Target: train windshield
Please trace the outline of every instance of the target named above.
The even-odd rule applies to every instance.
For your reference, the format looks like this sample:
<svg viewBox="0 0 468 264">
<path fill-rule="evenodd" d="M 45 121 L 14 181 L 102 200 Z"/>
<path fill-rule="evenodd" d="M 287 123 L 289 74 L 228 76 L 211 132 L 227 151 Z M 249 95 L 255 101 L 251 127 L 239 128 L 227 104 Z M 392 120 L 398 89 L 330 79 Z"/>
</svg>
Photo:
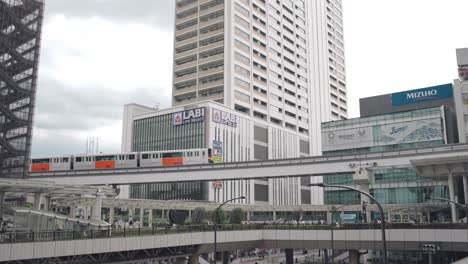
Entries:
<svg viewBox="0 0 468 264">
<path fill-rule="evenodd" d="M 50 163 L 50 159 L 32 159 L 32 163 L 35 164 L 45 164 Z"/>
<path fill-rule="evenodd" d="M 174 152 L 172 153 L 163 153 L 162 156 L 164 158 L 175 158 L 182 157 L 182 152 Z"/>
</svg>

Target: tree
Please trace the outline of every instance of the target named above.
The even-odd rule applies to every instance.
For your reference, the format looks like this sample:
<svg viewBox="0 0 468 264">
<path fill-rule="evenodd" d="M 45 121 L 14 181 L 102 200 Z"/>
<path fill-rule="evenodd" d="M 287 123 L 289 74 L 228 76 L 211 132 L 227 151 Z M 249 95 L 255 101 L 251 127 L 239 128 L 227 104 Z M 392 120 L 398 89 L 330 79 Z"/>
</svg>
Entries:
<svg viewBox="0 0 468 264">
<path fill-rule="evenodd" d="M 192 213 L 192 220 L 191 218 L 192 224 L 198 225 L 203 223 L 208 217 L 208 213 L 205 208 L 201 207 L 196 207 Z"/>
<path fill-rule="evenodd" d="M 216 223 L 220 224 L 224 224 L 226 219 L 225 212 L 221 207 L 219 210 L 216 210 L 216 209 L 211 212 L 211 219 L 214 224 Z M 216 222 L 216 218 L 218 219 Z M 218 212 L 217 214 L 215 213 Z"/>
<path fill-rule="evenodd" d="M 233 224 L 241 224 L 244 219 L 244 210 L 243 212 L 242 208 L 234 208 L 230 215 L 230 223 Z"/>
</svg>

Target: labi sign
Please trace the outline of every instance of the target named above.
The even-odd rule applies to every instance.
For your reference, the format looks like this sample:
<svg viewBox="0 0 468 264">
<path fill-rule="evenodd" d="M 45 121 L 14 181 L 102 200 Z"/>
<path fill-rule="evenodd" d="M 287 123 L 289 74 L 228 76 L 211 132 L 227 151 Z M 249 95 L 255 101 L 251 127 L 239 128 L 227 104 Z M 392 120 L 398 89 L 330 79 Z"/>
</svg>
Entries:
<svg viewBox="0 0 468 264">
<path fill-rule="evenodd" d="M 195 108 L 197 109 L 192 109 L 180 112 L 178 112 L 173 114 L 173 125 L 176 126 L 190 124 L 194 123 L 203 122 L 204 121 L 205 113 L 205 108 Z"/>
<path fill-rule="evenodd" d="M 401 106 L 411 104 L 427 102 L 444 99 L 451 98 L 453 97 L 453 87 L 451 83 L 443 85 L 414 90 L 397 93 L 392 94 L 392 106 Z"/>
</svg>

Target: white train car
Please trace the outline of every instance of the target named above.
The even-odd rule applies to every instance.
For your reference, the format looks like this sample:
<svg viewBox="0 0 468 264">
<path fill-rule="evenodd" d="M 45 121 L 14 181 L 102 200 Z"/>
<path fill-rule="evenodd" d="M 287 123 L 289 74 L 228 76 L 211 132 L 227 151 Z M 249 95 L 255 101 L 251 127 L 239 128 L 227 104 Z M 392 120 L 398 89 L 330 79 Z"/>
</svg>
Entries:
<svg viewBox="0 0 468 264">
<path fill-rule="evenodd" d="M 178 166 L 185 165 L 198 164 L 211 163 L 211 149 L 192 149 L 188 150 L 168 151 L 139 152 L 140 167 L 145 167 L 168 166 Z"/>
<path fill-rule="evenodd" d="M 31 172 L 52 171 L 63 171 L 70 170 L 71 168 L 72 156 L 64 156 L 60 157 L 49 157 L 43 158 L 31 159 L 30 166 L 30 170 Z"/>
<path fill-rule="evenodd" d="M 73 170 L 83 170 L 104 169 L 127 168 L 137 168 L 138 164 L 138 152 L 132 153 L 108 154 L 86 155 L 78 155 L 74 156 L 73 163 Z"/>
</svg>

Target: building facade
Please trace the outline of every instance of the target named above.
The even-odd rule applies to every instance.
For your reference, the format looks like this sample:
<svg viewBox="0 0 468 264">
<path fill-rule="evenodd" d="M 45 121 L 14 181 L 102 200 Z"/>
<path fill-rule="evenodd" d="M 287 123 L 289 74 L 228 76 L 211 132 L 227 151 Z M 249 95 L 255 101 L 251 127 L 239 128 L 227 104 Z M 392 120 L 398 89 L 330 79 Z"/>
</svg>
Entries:
<svg viewBox="0 0 468 264">
<path fill-rule="evenodd" d="M 322 124 L 322 145 L 324 155 L 331 155 L 354 154 L 400 149 L 434 146 L 458 142 L 457 130 L 454 106 L 453 86 L 449 84 L 361 99 L 361 117 L 342 121 L 328 122 Z M 328 184 L 349 185 L 368 191 L 383 204 L 428 204 L 436 202 L 429 197 L 450 198 L 450 188 L 457 194 L 459 199 L 463 201 L 463 189 L 458 188 L 463 185 L 461 178 L 456 178 L 451 186 L 446 178 L 433 179 L 418 176 L 415 169 L 411 167 L 391 168 L 373 168 L 374 165 L 363 162 L 359 164 L 351 164 L 363 174 L 324 175 L 324 182 Z M 324 195 L 325 204 L 358 204 L 369 201 L 356 192 L 328 188 Z M 393 221 L 420 221 L 420 219 L 436 218 L 449 219 L 450 211 L 431 215 L 430 211 L 408 213 L 409 209 L 403 213 L 399 212 L 389 213 L 388 217 Z M 347 218 L 351 221 L 359 221 L 362 216 L 361 212 L 347 212 Z M 368 220 L 373 219 L 379 216 L 373 213 L 368 216 Z"/>
<path fill-rule="evenodd" d="M 458 67 L 459 79 L 454 80 L 455 98 L 457 113 L 457 120 L 460 143 L 466 143 L 468 138 L 468 48 L 464 48 L 462 49 L 457 49 L 457 63 Z"/>
<path fill-rule="evenodd" d="M 267 122 L 262 122 L 246 115 L 241 114 L 221 104 L 214 102 L 206 102 L 189 106 L 160 110 L 156 110 L 133 104 L 125 106 L 125 115 L 128 119 L 124 121 L 122 152 L 139 151 L 191 149 L 209 148 L 213 150 L 213 161 L 218 162 L 233 162 L 254 160 L 278 159 L 305 156 L 310 156 L 310 151 L 308 137 L 300 133 L 288 130 L 283 127 Z M 285 205 L 319 203 L 321 199 L 321 193 L 312 193 L 307 185 L 310 181 L 310 177 L 301 178 L 242 180 L 224 181 L 221 189 L 215 190 L 210 182 L 135 185 L 130 187 L 129 197 L 144 199 L 190 200 L 205 200 L 221 202 L 240 196 L 246 196 L 245 203 L 254 204 L 281 204 Z M 184 117 L 182 122 L 177 122 L 179 115 Z"/>
<path fill-rule="evenodd" d="M 24 178 L 28 173 L 35 102 L 42 26 L 44 5 L 43 0 L 0 0 L 0 88 L 0 162 L 1 166 L 0 177 Z"/>
<path fill-rule="evenodd" d="M 273 123 L 278 126 L 309 136 L 313 154 L 320 154 L 320 123 L 324 121 L 345 119 L 347 115 L 347 106 L 342 13 L 341 0 L 294 1 L 236 0 L 232 1 L 216 0 L 207 1 L 191 0 L 177 0 L 176 5 L 173 92 L 173 106 L 181 106 L 211 100 L 221 103 L 232 109 L 259 120 Z"/>
</svg>

